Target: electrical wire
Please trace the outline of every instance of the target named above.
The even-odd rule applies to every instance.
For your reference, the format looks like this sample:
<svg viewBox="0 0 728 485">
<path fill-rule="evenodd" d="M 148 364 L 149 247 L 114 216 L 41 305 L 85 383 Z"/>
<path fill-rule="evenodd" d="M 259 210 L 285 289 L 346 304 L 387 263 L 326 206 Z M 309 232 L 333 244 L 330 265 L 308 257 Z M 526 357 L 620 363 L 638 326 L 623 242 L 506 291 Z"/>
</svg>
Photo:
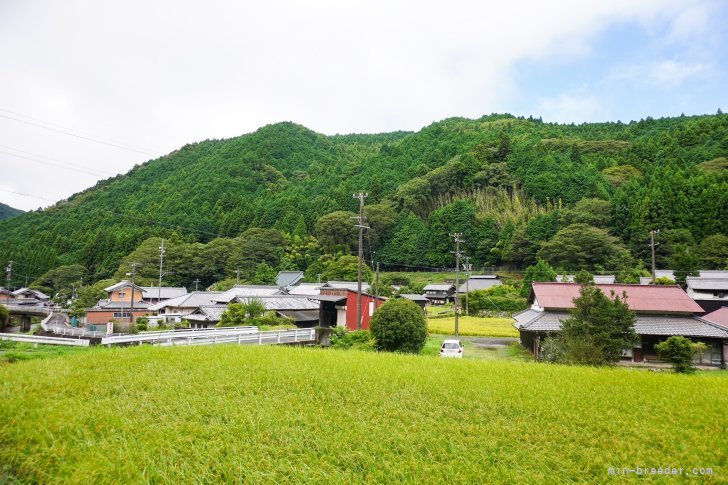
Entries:
<svg viewBox="0 0 728 485">
<path fill-rule="evenodd" d="M 113 141 L 91 136 L 87 136 L 74 132 L 67 128 L 56 128 L 50 123 L 4 109 L 0 109 L 1 112 L 10 113 L 17 116 L 11 116 L 6 114 L 0 113 L 0 117 L 36 127 L 82 139 L 96 143 L 110 146 L 129 151 L 135 152 L 146 155 L 153 156 L 150 152 L 125 143 Z M 39 122 L 28 121 L 18 117 L 19 116 L 34 120 Z"/>
</svg>

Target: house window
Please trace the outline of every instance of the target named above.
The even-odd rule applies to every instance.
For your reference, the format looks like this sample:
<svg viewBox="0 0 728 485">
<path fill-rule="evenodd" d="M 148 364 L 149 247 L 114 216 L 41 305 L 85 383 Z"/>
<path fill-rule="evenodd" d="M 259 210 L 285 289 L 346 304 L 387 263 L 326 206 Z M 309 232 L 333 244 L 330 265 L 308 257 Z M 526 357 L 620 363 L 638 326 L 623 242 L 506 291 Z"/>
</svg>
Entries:
<svg viewBox="0 0 728 485">
<path fill-rule="evenodd" d="M 114 312 L 114 318 L 129 318 L 131 317 L 131 313 L 129 312 Z"/>
<path fill-rule="evenodd" d="M 120 299 L 124 299 L 125 297 L 125 292 L 119 292 L 118 295 Z"/>
</svg>

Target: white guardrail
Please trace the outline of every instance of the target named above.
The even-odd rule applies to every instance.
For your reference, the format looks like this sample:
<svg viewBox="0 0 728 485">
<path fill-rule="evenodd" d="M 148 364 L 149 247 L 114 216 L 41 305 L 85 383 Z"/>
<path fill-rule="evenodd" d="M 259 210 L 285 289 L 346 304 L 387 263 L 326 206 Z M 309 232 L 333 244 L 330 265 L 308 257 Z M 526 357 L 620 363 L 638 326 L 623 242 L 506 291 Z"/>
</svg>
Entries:
<svg viewBox="0 0 728 485">
<path fill-rule="evenodd" d="M 0 333 L 0 340 L 8 340 L 12 341 L 32 343 L 37 344 L 77 346 L 88 347 L 90 343 L 90 340 L 78 339 L 72 339 L 57 337 L 40 336 L 30 335 L 14 334 Z"/>
<path fill-rule="evenodd" d="M 145 343 L 161 346 L 192 345 L 210 345 L 227 343 L 246 344 L 276 344 L 306 342 L 315 341 L 315 328 L 259 332 L 257 327 L 239 327 L 228 329 L 218 329 L 207 332 L 166 332 L 166 335 L 154 335 L 146 334 L 109 337 L 101 339 L 101 344 L 109 346 L 114 344 L 129 343 L 141 345 Z"/>
</svg>

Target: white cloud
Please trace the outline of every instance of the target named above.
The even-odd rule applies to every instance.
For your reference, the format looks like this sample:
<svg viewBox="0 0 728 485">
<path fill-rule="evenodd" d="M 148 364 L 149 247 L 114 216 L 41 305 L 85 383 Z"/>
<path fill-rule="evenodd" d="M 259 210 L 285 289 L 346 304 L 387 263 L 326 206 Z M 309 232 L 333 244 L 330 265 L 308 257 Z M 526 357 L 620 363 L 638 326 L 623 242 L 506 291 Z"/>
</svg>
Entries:
<svg viewBox="0 0 728 485">
<path fill-rule="evenodd" d="M 590 95 L 575 95 L 563 93 L 556 97 L 543 99 L 539 103 L 539 111 L 542 115 L 544 121 L 551 122 L 568 123 L 572 122 L 576 123 L 602 121 L 606 121 L 604 105 L 595 97 Z"/>
<path fill-rule="evenodd" d="M 0 72 L 0 107 L 101 136 L 148 148 L 158 156 L 187 143 L 203 139 L 235 136 L 272 122 L 292 120 L 324 133 L 411 130 L 449 116 L 477 116 L 496 111 L 509 111 L 519 95 L 513 67 L 522 61 L 566 65 L 591 56 L 593 40 L 608 28 L 626 22 L 648 25 L 677 17 L 674 36 L 693 31 L 702 20 L 689 12 L 709 0 L 617 0 L 606 2 L 560 1 L 452 2 L 352 1 L 187 2 L 171 1 L 88 2 L 83 0 L 23 2 L 18 0 L 0 4 Z M 81 141 L 0 119 L 0 143 L 113 173 L 123 172 L 146 157 Z M 0 156 L 0 170 L 19 191 L 62 198 L 94 182 L 74 173 Z M 542 102 L 557 116 L 596 116 L 598 103 L 588 96 L 576 102 L 568 96 Z M 26 209 L 43 203 L 0 193 L 0 200 Z M 661 72 L 671 80 L 679 75 L 665 65 Z"/>
</svg>

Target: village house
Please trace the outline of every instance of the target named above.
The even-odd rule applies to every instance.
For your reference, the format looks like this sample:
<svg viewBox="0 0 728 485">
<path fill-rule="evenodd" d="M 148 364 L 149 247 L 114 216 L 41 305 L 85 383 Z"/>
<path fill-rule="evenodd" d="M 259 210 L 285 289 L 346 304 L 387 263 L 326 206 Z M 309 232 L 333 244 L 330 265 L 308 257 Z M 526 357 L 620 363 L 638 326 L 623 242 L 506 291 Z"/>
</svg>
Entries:
<svg viewBox="0 0 728 485">
<path fill-rule="evenodd" d="M 0 287 L 0 302 L 4 303 L 5 304 L 10 304 L 15 302 L 15 296 L 13 292 L 2 287 Z"/>
<path fill-rule="evenodd" d="M 454 297 L 456 289 L 455 285 L 448 283 L 442 283 L 438 284 L 429 284 L 425 286 L 423 290 L 424 292 L 423 296 L 427 298 L 430 304 L 435 305 L 442 305 L 448 303 L 454 302 Z"/>
<path fill-rule="evenodd" d="M 399 297 L 412 301 L 420 307 L 424 311 L 428 303 L 428 299 L 422 295 L 416 294 L 400 294 Z"/>
<path fill-rule="evenodd" d="M 722 307 L 728 306 L 728 271 L 715 271 L 701 270 L 698 276 L 687 276 L 686 279 L 687 294 L 699 304 L 705 313 L 710 313 Z"/>
<path fill-rule="evenodd" d="M 140 286 L 125 280 L 104 289 L 107 294 L 107 299 L 101 300 L 93 307 L 86 309 L 86 323 L 91 325 L 104 324 L 112 320 L 124 323 L 128 323 L 134 321 L 138 318 L 150 314 L 150 304 L 143 300 L 144 289 Z"/>
<path fill-rule="evenodd" d="M 478 290 L 485 290 L 502 284 L 497 275 L 491 274 L 486 275 L 471 275 L 465 282 L 460 285 L 459 292 L 461 293 L 465 293 Z"/>
<path fill-rule="evenodd" d="M 674 335 L 679 335 L 703 342 L 708 346 L 708 351 L 695 359 L 698 364 L 724 367 L 728 358 L 728 330 L 694 315 L 702 312 L 702 308 L 696 303 L 678 286 L 605 284 L 596 286 L 609 296 L 613 292 L 618 295 L 626 294 L 626 302 L 636 314 L 635 331 L 640 339 L 632 349 L 624 349 L 623 360 L 634 362 L 659 362 L 654 348 L 656 344 Z M 561 330 L 561 322 L 569 317 L 569 310 L 574 308 L 573 299 L 579 296 L 580 285 L 567 283 L 550 283 L 534 282 L 529 299 L 531 308 L 514 315 L 522 344 L 537 357 L 544 338 Z"/>
<path fill-rule="evenodd" d="M 44 305 L 50 302 L 50 296 L 49 296 L 38 290 L 27 288 L 21 288 L 13 292 L 15 299 L 14 303 L 17 305 Z"/>
<path fill-rule="evenodd" d="M 210 306 L 221 305 L 217 300 L 222 294 L 222 292 L 193 291 L 187 294 L 158 303 L 150 307 L 150 310 L 156 312 L 158 320 L 162 320 L 166 323 L 178 323 L 192 313 L 202 306 Z"/>
<path fill-rule="evenodd" d="M 181 296 L 186 295 L 188 292 L 185 287 L 166 287 L 141 287 L 143 291 L 142 300 L 151 304 L 155 304 L 160 302 Z"/>
<path fill-rule="evenodd" d="M 234 285 L 231 289 L 221 293 L 215 298 L 216 303 L 227 304 L 240 297 L 266 296 L 287 294 L 286 291 L 277 286 L 267 285 Z"/>
<path fill-rule="evenodd" d="M 282 271 L 277 274 L 276 280 L 276 284 L 279 288 L 288 289 L 297 285 L 298 285 L 303 278 L 305 274 L 301 271 Z"/>
</svg>

